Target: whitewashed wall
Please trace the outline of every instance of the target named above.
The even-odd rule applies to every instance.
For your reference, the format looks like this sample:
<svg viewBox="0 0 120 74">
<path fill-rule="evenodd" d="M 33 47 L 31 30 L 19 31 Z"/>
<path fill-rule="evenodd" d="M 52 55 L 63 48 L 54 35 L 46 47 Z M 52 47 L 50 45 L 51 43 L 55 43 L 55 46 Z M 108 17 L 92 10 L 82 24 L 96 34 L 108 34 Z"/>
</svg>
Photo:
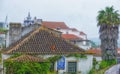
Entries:
<svg viewBox="0 0 120 74">
<path fill-rule="evenodd" d="M 64 72 L 68 72 L 68 62 L 77 62 L 77 72 L 81 72 L 81 74 L 87 74 L 92 67 L 93 59 L 93 55 L 86 55 L 87 57 L 87 59 L 83 58 L 67 57 L 65 57 L 65 69 L 63 70 L 59 70 L 59 72 L 58 70 L 59 74 L 63 74 Z M 11 56 L 10 55 L 2 54 L 2 63 L 3 65 L 3 60 L 7 59 Z M 43 57 L 45 59 L 49 57 L 53 57 L 55 55 L 39 55 L 39 57 Z M 97 61 L 101 61 L 101 57 L 97 56 L 94 56 L 94 59 L 95 57 Z M 54 68 L 55 71 L 57 71 L 57 63 L 56 61 Z M 2 67 L 3 69 L 3 66 Z"/>
<path fill-rule="evenodd" d="M 74 31 L 67 29 L 59 29 L 61 30 L 57 30 L 63 33 L 64 34 L 68 34 L 66 33 L 71 34 L 73 34 L 84 39 L 85 41 L 87 37 L 85 36 L 87 35 L 80 35 L 80 32 L 78 31 Z"/>
<path fill-rule="evenodd" d="M 67 34 L 69 30 L 67 29 L 61 29 L 57 31 L 63 32 L 61 33 L 63 34 Z"/>
<path fill-rule="evenodd" d="M 74 31 L 67 29 L 61 29 L 57 31 L 63 32 L 61 33 L 63 34 L 68 34 L 66 33 L 71 34 L 73 34 L 84 39 L 85 40 L 87 39 L 86 35 L 80 35 L 80 32 L 76 31 Z M 87 42 L 85 41 L 82 42 L 78 42 L 75 44 L 81 48 L 85 49 L 86 50 L 91 48 L 91 43 L 90 45 L 86 45 Z"/>
<path fill-rule="evenodd" d="M 86 45 L 82 42 L 76 42 L 76 45 L 80 47 L 81 48 L 82 48 L 86 50 L 91 48 L 92 47 L 90 43 L 88 44 L 90 45 Z M 87 42 L 86 41 L 86 43 L 87 43 Z"/>
<path fill-rule="evenodd" d="M 93 57 L 92 55 L 87 55 L 87 59 L 79 58 L 80 59 L 73 57 L 66 57 L 65 60 L 65 70 L 60 70 L 59 71 L 58 70 L 59 74 L 63 74 L 63 73 L 68 71 L 67 66 L 68 68 L 68 62 L 77 62 L 77 72 L 81 72 L 81 74 L 87 74 L 92 67 L 92 63 Z M 55 71 L 57 71 L 57 61 L 55 64 Z"/>
</svg>

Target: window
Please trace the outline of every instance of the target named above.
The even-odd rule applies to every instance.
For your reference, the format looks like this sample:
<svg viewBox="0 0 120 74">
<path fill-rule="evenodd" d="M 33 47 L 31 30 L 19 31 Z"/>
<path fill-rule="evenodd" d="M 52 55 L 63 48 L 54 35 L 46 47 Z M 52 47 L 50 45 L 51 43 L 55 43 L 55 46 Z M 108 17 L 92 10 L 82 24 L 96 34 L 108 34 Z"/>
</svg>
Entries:
<svg viewBox="0 0 120 74">
<path fill-rule="evenodd" d="M 54 63 L 53 61 L 50 65 L 50 71 L 54 71 Z"/>
<path fill-rule="evenodd" d="M 75 73 L 77 70 L 77 62 L 68 62 L 68 73 Z"/>
</svg>

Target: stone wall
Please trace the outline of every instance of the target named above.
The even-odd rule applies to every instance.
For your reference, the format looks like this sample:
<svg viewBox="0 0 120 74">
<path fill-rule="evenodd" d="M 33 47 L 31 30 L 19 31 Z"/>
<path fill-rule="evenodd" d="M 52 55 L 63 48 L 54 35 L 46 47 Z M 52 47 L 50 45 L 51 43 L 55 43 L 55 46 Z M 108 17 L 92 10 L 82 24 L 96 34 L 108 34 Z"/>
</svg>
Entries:
<svg viewBox="0 0 120 74">
<path fill-rule="evenodd" d="M 22 29 L 21 23 L 10 23 L 9 36 L 9 44 L 11 44 L 15 42 L 21 38 L 21 35 L 22 31 L 21 33 Z"/>
<path fill-rule="evenodd" d="M 10 23 L 9 36 L 8 34 L 9 40 L 8 38 L 9 44 L 9 45 L 19 40 L 20 39 L 22 39 L 20 38 L 32 31 L 40 27 L 40 24 L 32 24 L 28 26 L 22 27 L 22 24 L 20 23 Z"/>
</svg>

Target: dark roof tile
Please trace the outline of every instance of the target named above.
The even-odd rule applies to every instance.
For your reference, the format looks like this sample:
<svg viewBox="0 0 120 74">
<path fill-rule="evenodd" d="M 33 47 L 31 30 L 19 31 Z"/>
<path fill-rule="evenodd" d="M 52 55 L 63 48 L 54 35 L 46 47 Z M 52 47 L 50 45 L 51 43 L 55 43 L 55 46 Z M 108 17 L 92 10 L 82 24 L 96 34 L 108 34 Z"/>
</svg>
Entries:
<svg viewBox="0 0 120 74">
<path fill-rule="evenodd" d="M 13 46 L 6 48 L 10 50 L 4 52 L 7 54 L 21 53 L 30 54 L 60 54 L 79 53 L 83 52 L 84 50 L 67 42 L 63 39 L 60 37 L 55 36 L 49 29 L 50 28 L 43 27 L 43 26 L 39 28 L 30 34 L 28 34 L 30 35 L 26 37 Z M 54 51 L 52 47 L 54 46 Z"/>
</svg>

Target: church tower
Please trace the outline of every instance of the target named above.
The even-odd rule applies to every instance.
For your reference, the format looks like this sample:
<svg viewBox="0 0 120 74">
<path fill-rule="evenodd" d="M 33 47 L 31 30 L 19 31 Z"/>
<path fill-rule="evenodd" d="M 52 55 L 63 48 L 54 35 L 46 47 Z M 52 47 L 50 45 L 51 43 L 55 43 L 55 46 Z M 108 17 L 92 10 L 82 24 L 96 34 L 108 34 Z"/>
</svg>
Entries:
<svg viewBox="0 0 120 74">
<path fill-rule="evenodd" d="M 24 21 L 24 26 L 28 26 L 34 23 L 34 22 L 31 17 L 30 12 L 28 12 L 28 15 Z"/>
<path fill-rule="evenodd" d="M 31 21 L 31 19 L 30 12 L 28 12 L 27 20 Z"/>
</svg>

